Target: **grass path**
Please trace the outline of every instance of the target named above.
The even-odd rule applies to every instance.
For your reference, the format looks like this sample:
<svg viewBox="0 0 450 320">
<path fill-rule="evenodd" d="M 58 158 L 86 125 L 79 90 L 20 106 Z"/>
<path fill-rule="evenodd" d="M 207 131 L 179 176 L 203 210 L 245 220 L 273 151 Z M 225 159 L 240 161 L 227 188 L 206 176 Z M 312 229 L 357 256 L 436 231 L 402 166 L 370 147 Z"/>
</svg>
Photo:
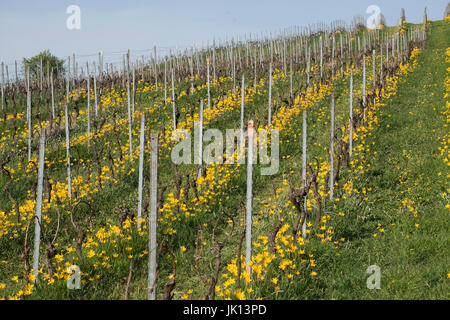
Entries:
<svg viewBox="0 0 450 320">
<path fill-rule="evenodd" d="M 398 92 L 383 110 L 379 126 L 372 135 L 373 149 L 376 153 L 369 159 L 370 167 L 356 184 L 358 188 L 372 188 L 364 205 L 358 208 L 351 208 L 348 213 L 349 223 L 339 229 L 342 236 L 347 236 L 345 246 L 333 254 L 318 255 L 318 265 L 325 264 L 317 284 L 317 298 L 340 299 L 450 299 L 450 215 L 446 206 L 449 202 L 449 190 L 448 167 L 440 153 L 441 139 L 448 131 L 443 113 L 446 101 L 444 84 L 448 65 L 445 58 L 446 48 L 450 46 L 450 24 L 445 21 L 431 23 L 431 29 L 426 47 L 419 58 L 417 67 L 399 86 Z M 374 264 L 381 268 L 381 289 L 371 290 L 366 288 L 367 267 Z"/>
</svg>

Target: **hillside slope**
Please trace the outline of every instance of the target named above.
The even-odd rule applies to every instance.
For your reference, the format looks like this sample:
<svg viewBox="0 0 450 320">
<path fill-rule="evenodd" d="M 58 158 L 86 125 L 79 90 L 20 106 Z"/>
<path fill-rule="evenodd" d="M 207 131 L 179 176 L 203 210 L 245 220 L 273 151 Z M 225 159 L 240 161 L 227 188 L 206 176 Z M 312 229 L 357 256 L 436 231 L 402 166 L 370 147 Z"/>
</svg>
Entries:
<svg viewBox="0 0 450 320">
<path fill-rule="evenodd" d="M 17 165 L 13 180 L 5 168 L 0 178 L 0 185 L 11 186 L 11 194 L 18 199 L 20 218 L 6 193 L 0 195 L 0 202 L 8 213 L 0 212 L 0 270 L 0 297 L 43 299 L 147 299 L 149 229 L 146 223 L 136 226 L 139 151 L 139 114 L 145 114 L 145 132 L 160 132 L 158 256 L 157 298 L 192 299 L 450 299 L 450 216 L 448 135 L 449 93 L 450 25 L 448 21 L 429 22 L 428 38 L 424 49 L 418 37 L 421 26 L 411 24 L 386 28 L 378 39 L 373 35 L 373 46 L 344 56 L 339 69 L 331 61 L 324 65 L 325 78 L 321 77 L 318 59 L 312 65 L 309 88 L 305 89 L 307 71 L 298 63 L 290 74 L 280 60 L 273 70 L 272 123 L 267 125 L 268 70 L 246 76 L 244 123 L 254 119 L 256 128 L 278 129 L 280 133 L 280 164 L 276 175 L 260 175 L 261 164 L 255 164 L 253 177 L 252 250 L 251 277 L 245 267 L 246 165 L 210 164 L 203 166 L 203 176 L 197 177 L 198 165 L 175 165 L 171 160 L 172 103 L 163 96 L 163 88 L 144 81 L 138 83 L 136 113 L 127 117 L 125 82 L 115 89 L 105 90 L 102 97 L 104 108 L 93 123 L 95 135 L 86 137 L 86 111 L 71 113 L 78 124 L 71 133 L 74 198 L 67 197 L 66 160 L 62 131 L 47 143 L 46 169 L 55 189 L 46 186 L 45 195 L 50 196 L 45 208 L 38 284 L 33 286 L 29 265 L 34 216 L 33 188 L 36 178 L 31 170 L 23 165 L 25 139 L 19 139 L 23 145 L 4 145 L 2 152 L 12 154 L 10 167 Z M 211 108 L 205 108 L 204 130 L 238 128 L 240 121 L 241 91 L 238 78 L 220 77 L 212 83 Z M 206 78 L 197 77 L 195 91 L 189 78 L 177 81 L 175 101 L 181 112 L 177 127 L 191 129 L 200 112 L 199 100 L 206 101 Z M 308 218 L 305 239 L 299 229 L 304 197 L 292 195 L 301 188 L 303 111 L 307 111 L 307 174 L 315 184 L 305 195 Z M 335 130 L 333 159 L 339 162 L 332 198 L 329 187 L 331 95 L 335 97 Z M 409 50 L 399 50 L 388 59 L 380 53 L 385 38 L 400 36 L 401 42 L 409 36 Z M 150 142 L 145 139 L 143 218 L 148 219 Z M 83 273 L 81 290 L 67 290 L 68 266 L 77 264 Z M 354 143 L 351 157 L 346 147 L 349 137 L 350 74 L 353 80 Z M 380 289 L 367 289 L 368 267 L 374 265 L 381 269 Z M 70 107 L 88 103 L 82 83 L 70 96 Z M 363 60 L 366 67 L 366 99 L 371 98 L 363 111 Z M 351 35 L 353 42 L 367 31 L 363 29 Z M 289 75 L 297 93 L 290 96 Z M 5 126 L 11 120 L 5 113 Z M 372 69 L 377 79 L 373 82 Z"/>
<path fill-rule="evenodd" d="M 321 292 L 319 298 L 354 299 L 450 299 L 450 225 L 449 204 L 450 200 L 448 142 L 449 90 L 448 86 L 449 68 L 450 25 L 448 21 L 432 22 L 425 49 L 419 57 L 417 67 L 399 86 L 397 95 L 388 102 L 380 119 L 380 125 L 366 143 L 372 146 L 373 155 L 368 159 L 368 169 L 355 184 L 359 188 L 373 189 L 367 194 L 368 200 L 359 207 L 348 208 L 347 224 L 339 228 L 339 233 L 343 236 L 347 235 L 346 244 L 336 255 L 318 255 L 318 265 L 327 265 L 319 276 Z M 363 280 L 370 276 L 365 274 L 367 267 L 375 264 L 381 268 L 381 290 L 368 290 Z"/>
</svg>

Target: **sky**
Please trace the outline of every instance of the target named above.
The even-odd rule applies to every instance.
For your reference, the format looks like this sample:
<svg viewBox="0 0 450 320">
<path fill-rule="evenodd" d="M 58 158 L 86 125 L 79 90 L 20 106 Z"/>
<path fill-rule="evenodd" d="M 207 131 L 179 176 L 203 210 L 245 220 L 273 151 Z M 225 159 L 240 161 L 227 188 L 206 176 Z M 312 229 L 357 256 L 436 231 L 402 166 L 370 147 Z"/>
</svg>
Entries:
<svg viewBox="0 0 450 320">
<path fill-rule="evenodd" d="M 99 51 L 104 51 L 104 62 L 121 63 L 121 55 L 130 49 L 132 57 L 147 55 L 156 44 L 159 54 L 163 55 L 171 48 L 192 46 L 194 43 L 199 46 L 205 45 L 209 41 L 247 35 L 250 33 L 275 32 L 291 26 L 307 26 L 314 23 L 341 20 L 348 22 L 356 15 L 362 15 L 366 20 L 371 15 L 365 12 L 369 5 L 378 5 L 386 19 L 387 25 L 393 25 L 399 22 L 401 8 L 405 8 L 407 22 L 422 23 L 425 6 L 430 20 L 442 20 L 448 0 L 314 0 L 164 0 L 10 0 L 0 0 L 0 60 L 11 66 L 15 60 L 21 61 L 23 57 L 30 57 L 48 48 L 56 56 L 64 58 L 74 53 L 82 60 L 96 60 Z M 81 11 L 80 30 L 69 30 L 65 24 L 70 15 L 66 11 L 69 5 L 78 5 Z"/>
</svg>

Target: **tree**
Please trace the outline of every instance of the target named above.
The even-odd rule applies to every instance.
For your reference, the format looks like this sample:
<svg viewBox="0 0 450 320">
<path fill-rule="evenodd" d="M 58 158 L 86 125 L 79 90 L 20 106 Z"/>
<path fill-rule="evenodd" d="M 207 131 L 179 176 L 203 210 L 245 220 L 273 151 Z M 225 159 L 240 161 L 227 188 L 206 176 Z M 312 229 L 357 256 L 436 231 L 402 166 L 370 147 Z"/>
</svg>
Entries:
<svg viewBox="0 0 450 320">
<path fill-rule="evenodd" d="M 30 77 L 36 77 L 40 76 L 41 64 L 42 62 L 42 72 L 44 76 L 47 76 L 48 72 L 53 69 L 53 75 L 56 76 L 64 72 L 64 60 L 60 59 L 55 56 L 51 54 L 49 50 L 46 50 L 41 52 L 37 55 L 30 58 L 24 58 L 23 63 L 24 67 L 28 67 L 30 71 Z"/>
<path fill-rule="evenodd" d="M 450 16 L 450 1 L 447 5 L 444 16 L 444 19 Z"/>
<path fill-rule="evenodd" d="M 363 16 L 359 15 L 357 15 L 353 17 L 351 24 L 352 28 L 356 31 L 360 30 L 361 29 L 365 29 L 366 27 L 366 21 Z"/>
</svg>

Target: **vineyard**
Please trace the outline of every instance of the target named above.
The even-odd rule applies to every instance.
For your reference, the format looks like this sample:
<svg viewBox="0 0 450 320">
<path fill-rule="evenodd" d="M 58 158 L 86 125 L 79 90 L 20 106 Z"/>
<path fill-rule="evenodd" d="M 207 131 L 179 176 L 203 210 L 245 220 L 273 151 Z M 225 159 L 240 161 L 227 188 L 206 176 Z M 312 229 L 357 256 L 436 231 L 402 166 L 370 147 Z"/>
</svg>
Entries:
<svg viewBox="0 0 450 320">
<path fill-rule="evenodd" d="M 2 64 L 0 125 L 0 299 L 208 299 L 450 299 L 450 204 L 449 167 L 450 19 L 432 22 L 425 15 L 423 24 L 408 23 L 404 16 L 399 26 L 384 26 L 372 31 L 359 22 L 347 26 L 338 22 L 305 28 L 289 28 L 274 36 L 224 42 L 161 57 L 154 50 L 147 59 L 133 61 L 126 53 L 119 68 L 103 63 L 103 57 L 78 65 L 76 56 L 69 56 L 57 70 L 41 63 L 38 69 L 24 67 L 23 77 L 11 78 Z M 368 289 L 369 265 L 381 268 L 381 285 Z"/>
</svg>

